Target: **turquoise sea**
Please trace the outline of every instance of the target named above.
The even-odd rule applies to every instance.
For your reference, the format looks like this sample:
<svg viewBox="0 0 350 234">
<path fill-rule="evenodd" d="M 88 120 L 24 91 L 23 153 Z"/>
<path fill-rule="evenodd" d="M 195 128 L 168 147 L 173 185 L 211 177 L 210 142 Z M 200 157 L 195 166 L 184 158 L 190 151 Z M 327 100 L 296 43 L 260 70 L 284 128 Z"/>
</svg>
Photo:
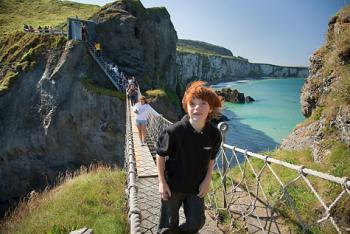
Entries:
<svg viewBox="0 0 350 234">
<path fill-rule="evenodd" d="M 278 78 L 274 79 L 245 80 L 223 83 L 211 86 L 216 89 L 227 88 L 236 89 L 245 94 L 253 97 L 256 101 L 251 103 L 239 104 L 225 102 L 224 114 L 231 120 L 228 122 L 230 127 L 226 137 L 226 142 L 231 145 L 235 145 L 239 147 L 253 152 L 257 152 L 271 150 L 280 144 L 283 139 L 292 131 L 296 124 L 302 122 L 304 119 L 300 109 L 300 91 L 304 82 L 303 78 Z"/>
</svg>

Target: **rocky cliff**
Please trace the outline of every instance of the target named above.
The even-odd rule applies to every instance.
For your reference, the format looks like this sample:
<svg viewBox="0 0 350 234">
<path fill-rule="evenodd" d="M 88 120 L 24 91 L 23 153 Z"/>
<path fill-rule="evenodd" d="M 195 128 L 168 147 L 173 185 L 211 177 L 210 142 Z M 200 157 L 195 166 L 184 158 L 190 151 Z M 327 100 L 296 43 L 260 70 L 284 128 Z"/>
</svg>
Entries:
<svg viewBox="0 0 350 234">
<path fill-rule="evenodd" d="M 145 9 L 139 0 L 121 0 L 107 5 L 94 15 L 92 18 L 97 24 L 96 29 L 98 36 L 97 40 L 101 42 L 102 49 L 107 57 L 121 68 L 126 74 L 136 76 L 142 87 L 147 88 L 158 86 L 159 84 L 164 85 L 175 86 L 176 56 L 176 48 L 177 34 L 170 19 L 170 15 L 164 7 Z"/>
<path fill-rule="evenodd" d="M 10 203 L 25 195 L 33 189 L 39 189 L 52 184 L 58 174 L 68 170 L 78 169 L 81 165 L 88 165 L 93 162 L 102 161 L 106 163 L 123 165 L 124 159 L 123 155 L 125 132 L 125 102 L 114 97 L 99 95 L 86 89 L 81 81 L 87 77 L 105 82 L 105 78 L 102 72 L 88 54 L 84 44 L 69 41 L 62 50 L 57 49 L 46 52 L 38 60 L 34 69 L 24 73 L 18 77 L 11 87 L 0 99 L 0 202 L 1 212 Z"/>
<path fill-rule="evenodd" d="M 248 60 L 241 57 L 226 56 L 214 54 L 208 54 L 192 52 L 186 52 L 178 50 L 176 58 L 177 68 L 177 79 L 183 83 L 186 83 L 192 80 L 199 79 L 214 83 L 225 81 L 229 81 L 250 78 L 273 77 L 307 77 L 308 73 L 308 68 L 304 67 L 289 67 L 266 64 L 250 63 Z"/>
<path fill-rule="evenodd" d="M 349 150 L 350 144 L 350 4 L 330 19 L 325 44 L 310 57 L 310 73 L 302 89 L 301 100 L 302 112 L 308 119 L 302 124 L 297 127 L 282 143 L 282 147 L 288 149 L 294 149 L 311 148 L 313 156 L 316 161 L 320 161 L 326 156 L 331 153 L 334 145 L 339 144 L 344 144 Z"/>
</svg>

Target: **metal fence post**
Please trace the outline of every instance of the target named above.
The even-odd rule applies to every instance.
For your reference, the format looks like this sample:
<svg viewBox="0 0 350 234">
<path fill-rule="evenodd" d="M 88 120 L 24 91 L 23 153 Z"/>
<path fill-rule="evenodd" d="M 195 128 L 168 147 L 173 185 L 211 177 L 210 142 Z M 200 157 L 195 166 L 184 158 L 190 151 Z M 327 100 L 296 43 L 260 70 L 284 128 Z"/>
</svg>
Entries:
<svg viewBox="0 0 350 234">
<path fill-rule="evenodd" d="M 227 208 L 227 204 L 226 191 L 227 191 L 226 184 L 226 175 L 228 164 L 227 166 L 227 161 L 225 158 L 224 149 L 222 146 L 221 159 L 221 163 L 222 171 L 223 179 L 222 177 L 223 188 L 224 206 L 224 208 Z M 225 143 L 225 135 L 228 130 L 229 127 L 227 123 L 223 122 L 220 122 L 218 125 L 218 129 L 220 130 L 222 137 L 222 142 L 221 144 Z"/>
</svg>

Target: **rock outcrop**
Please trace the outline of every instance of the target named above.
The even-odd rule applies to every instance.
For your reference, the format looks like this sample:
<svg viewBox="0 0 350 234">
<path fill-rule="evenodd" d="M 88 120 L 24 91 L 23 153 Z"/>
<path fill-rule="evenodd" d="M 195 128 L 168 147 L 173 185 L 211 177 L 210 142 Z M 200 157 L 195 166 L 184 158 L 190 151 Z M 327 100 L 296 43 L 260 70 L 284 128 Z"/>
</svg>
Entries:
<svg viewBox="0 0 350 234">
<path fill-rule="evenodd" d="M 170 16 L 165 7 L 145 9 L 140 1 L 134 1 L 120 0 L 105 6 L 91 18 L 96 22 L 97 40 L 101 42 L 102 51 L 111 61 L 119 66 L 126 74 L 136 76 L 138 81 L 143 88 L 152 88 L 160 84 L 175 88 L 176 54 L 176 47 L 177 35 L 170 18 Z"/>
<path fill-rule="evenodd" d="M 282 147 L 288 149 L 296 149 L 311 148 L 313 156 L 316 161 L 320 161 L 329 154 L 333 145 L 337 142 L 341 142 L 350 148 L 350 56 L 350 5 L 348 5 L 329 21 L 329 25 L 326 43 L 310 57 L 310 73 L 302 89 L 301 98 L 301 104 L 302 112 L 307 119 L 306 122 L 297 127 L 282 143 Z"/>
<path fill-rule="evenodd" d="M 7 93 L 0 97 L 0 210 L 2 214 L 10 203 L 25 195 L 34 189 L 41 189 L 53 183 L 59 173 L 63 173 L 67 170 L 74 170 L 83 165 L 88 165 L 94 162 L 101 161 L 108 164 L 117 164 L 121 166 L 124 164 L 125 114 L 125 101 L 112 97 L 95 94 L 84 87 L 81 81 L 85 76 L 105 83 L 106 78 L 100 69 L 88 54 L 86 48 L 83 44 L 69 41 L 64 50 L 49 51 L 38 61 L 35 69 L 19 77 Z"/>
<path fill-rule="evenodd" d="M 237 89 L 233 89 L 233 90 L 229 88 L 224 88 L 226 89 L 218 90 L 216 92 L 219 96 L 223 97 L 225 101 L 235 103 L 243 103 L 247 102 L 247 103 L 255 101 L 252 97 L 248 96 L 245 97 L 244 93 L 239 92 Z"/>
<path fill-rule="evenodd" d="M 183 52 L 178 52 L 176 57 L 177 69 L 177 74 L 178 80 L 185 84 L 192 80 L 199 79 L 214 83 L 237 80 L 248 78 L 278 77 L 308 77 L 308 69 L 304 67 L 286 67 L 267 64 L 250 63 L 247 59 L 233 57 L 214 55 L 207 55 Z"/>
</svg>

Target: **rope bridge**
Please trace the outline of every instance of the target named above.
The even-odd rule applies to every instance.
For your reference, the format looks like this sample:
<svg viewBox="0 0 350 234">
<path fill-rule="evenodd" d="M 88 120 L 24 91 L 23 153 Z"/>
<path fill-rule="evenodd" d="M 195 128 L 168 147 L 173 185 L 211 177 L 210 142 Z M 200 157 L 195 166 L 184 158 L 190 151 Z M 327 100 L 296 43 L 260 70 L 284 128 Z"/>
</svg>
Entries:
<svg viewBox="0 0 350 234">
<path fill-rule="evenodd" d="M 225 232 L 237 231 L 271 233 L 298 232 L 314 232 L 345 233 L 350 231 L 349 222 L 349 217 L 344 217 L 336 211 L 336 207 L 349 207 L 350 195 L 350 181 L 346 178 L 341 178 L 282 161 L 230 145 L 225 142 L 225 134 L 227 130 L 227 125 L 221 125 L 220 131 L 223 135 L 223 143 L 214 165 L 214 172 L 210 191 L 207 197 L 206 203 L 217 223 Z M 132 137 L 130 113 L 130 104 L 127 103 L 126 155 L 128 171 L 129 210 L 131 233 L 140 233 L 141 214 L 137 204 L 137 188 L 135 184 L 137 179 L 137 171 L 136 164 L 133 160 L 135 153 Z M 150 116 L 148 121 L 146 142 L 153 157 L 155 157 L 155 144 L 161 132 L 172 123 L 162 116 Z M 111 74 L 102 56 L 97 56 L 92 45 L 88 44 L 90 53 L 118 90 L 124 90 L 126 80 L 125 77 L 116 77 Z M 320 204 L 309 208 L 317 207 L 312 217 L 308 217 L 309 213 L 305 214 L 305 208 L 310 204 Z M 288 174 L 287 180 L 278 175 L 276 168 L 277 166 L 283 174 Z M 322 186 L 327 187 L 326 192 L 332 196 L 322 193 Z M 265 182 L 270 179 L 270 183 Z"/>
<path fill-rule="evenodd" d="M 221 227 L 229 232 L 236 231 L 271 233 L 300 232 L 308 232 L 346 233 L 350 231 L 350 226 L 342 226 L 340 220 L 342 215 L 334 211 L 337 206 L 349 207 L 350 197 L 350 181 L 346 178 L 341 178 L 309 169 L 302 166 L 293 164 L 255 153 L 225 143 L 225 134 L 228 129 L 228 125 L 222 124 L 218 126 L 223 135 L 223 143 L 215 161 L 213 177 L 210 190 L 206 202 L 213 215 L 218 223 L 227 223 Z M 155 144 L 161 132 L 172 123 L 162 116 L 157 117 L 150 115 L 147 128 L 148 136 L 148 144 L 155 157 Z M 318 204 L 317 208 L 311 217 L 301 211 L 311 204 Z M 322 190 L 322 186 L 327 188 L 327 193 L 333 193 L 331 197 L 326 195 Z M 347 225 L 349 224 L 349 217 L 344 217 Z M 281 171 L 285 175 L 281 177 L 277 171 Z M 291 228 L 291 224 L 296 228 Z"/>
<path fill-rule="evenodd" d="M 240 231 L 252 233 L 256 232 L 269 233 L 301 232 L 342 233 L 350 232 L 350 217 L 343 217 L 341 209 L 349 209 L 350 204 L 350 181 L 346 178 L 341 178 L 309 169 L 301 165 L 296 165 L 259 154 L 227 144 L 224 137 L 229 125 L 221 124 L 219 128 L 223 136 L 223 142 L 215 162 L 211 189 L 206 199 L 206 203 L 217 223 L 224 232 Z M 140 227 L 142 220 L 138 202 L 137 170 L 135 160 L 135 147 L 132 134 L 130 104 L 127 99 L 126 149 L 125 153 L 128 171 L 129 217 L 131 233 L 138 233 L 142 231 Z M 146 142 L 153 157 L 155 157 L 155 144 L 161 132 L 172 123 L 162 116 L 150 116 L 148 121 Z M 89 52 L 116 88 L 120 91 L 124 90 L 127 82 L 122 74 L 117 76 L 109 69 L 105 60 L 102 55 L 97 55 L 92 43 L 87 43 Z M 308 209 L 315 209 L 311 218 L 310 211 L 304 212 Z"/>
</svg>

